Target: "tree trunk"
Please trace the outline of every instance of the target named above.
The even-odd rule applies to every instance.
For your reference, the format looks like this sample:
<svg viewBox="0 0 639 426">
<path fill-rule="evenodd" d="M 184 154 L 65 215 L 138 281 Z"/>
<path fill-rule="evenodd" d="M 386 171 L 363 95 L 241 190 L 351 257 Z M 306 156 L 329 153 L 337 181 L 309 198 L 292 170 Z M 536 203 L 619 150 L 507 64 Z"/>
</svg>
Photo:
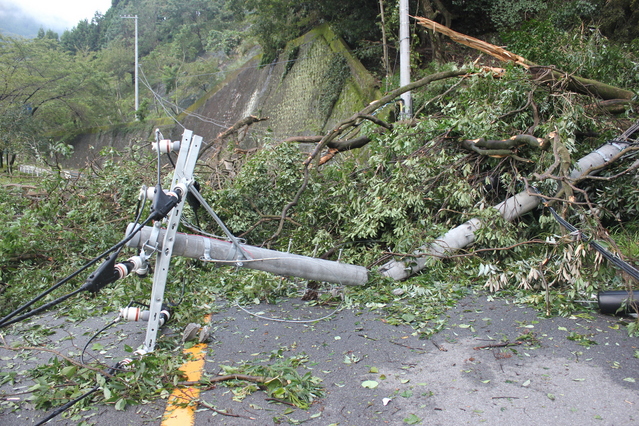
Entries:
<svg viewBox="0 0 639 426">
<path fill-rule="evenodd" d="M 517 147 L 525 145 L 538 149 L 544 149 L 547 145 L 547 140 L 542 139 L 526 134 L 520 134 L 505 140 L 487 140 L 483 138 L 472 140 L 462 140 L 462 146 L 466 149 L 475 152 L 481 155 L 500 157 L 510 156 L 515 154 Z"/>
<path fill-rule="evenodd" d="M 606 100 L 611 99 L 622 99 L 629 100 L 634 97 L 634 92 L 612 86 L 596 81 L 570 75 L 560 72 L 549 67 L 542 67 L 529 61 L 521 56 L 508 51 L 502 48 L 483 41 L 454 31 L 436 22 L 426 18 L 420 17 L 415 17 L 418 23 L 426 28 L 439 32 L 449 37 L 454 41 L 488 54 L 504 62 L 513 62 L 528 69 L 535 78 L 540 81 L 547 84 L 554 84 L 565 80 L 567 88 L 576 92 L 593 96 Z"/>
<path fill-rule="evenodd" d="M 549 67 L 531 66 L 528 69 L 535 80 L 549 85 L 553 85 L 565 83 L 566 87 L 570 90 L 606 100 L 629 100 L 633 98 L 634 94 L 633 92 L 593 80 L 567 74 L 558 71 Z"/>
<path fill-rule="evenodd" d="M 381 266 L 378 270 L 382 275 L 398 280 L 403 280 L 420 271 L 424 268 L 429 258 L 433 257 L 440 258 L 445 257 L 462 248 L 474 242 L 475 238 L 474 232 L 482 226 L 480 219 L 474 218 L 451 230 L 430 244 L 422 246 L 414 252 L 415 258 L 411 258 L 410 262 L 392 260 Z M 570 174 L 570 179 L 578 179 L 605 165 L 625 148 L 629 146 L 629 143 L 615 142 L 615 144 L 607 144 L 603 146 L 579 160 Z M 495 206 L 506 221 L 511 221 L 531 211 L 539 205 L 541 200 L 537 196 L 524 191 Z"/>
<path fill-rule="evenodd" d="M 384 0 L 379 0 L 380 7 L 381 25 L 382 34 L 383 52 L 383 60 L 384 68 L 386 76 L 387 84 L 389 83 L 391 72 L 388 50 L 388 46 L 386 34 L 386 26 L 384 8 Z"/>
</svg>

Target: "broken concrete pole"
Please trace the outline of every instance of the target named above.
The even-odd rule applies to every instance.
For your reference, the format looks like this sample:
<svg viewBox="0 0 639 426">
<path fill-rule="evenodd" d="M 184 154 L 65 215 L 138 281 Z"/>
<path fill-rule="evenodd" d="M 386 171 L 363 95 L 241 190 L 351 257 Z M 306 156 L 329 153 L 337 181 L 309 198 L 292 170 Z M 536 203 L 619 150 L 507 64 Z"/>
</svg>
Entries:
<svg viewBox="0 0 639 426">
<path fill-rule="evenodd" d="M 475 218 L 451 230 L 430 244 L 422 246 L 414 252 L 415 257 L 408 262 L 392 260 L 381 266 L 378 270 L 381 274 L 396 280 L 403 280 L 422 270 L 430 257 L 445 257 L 470 244 L 475 240 L 474 232 L 482 226 L 481 220 Z M 579 160 L 570 174 L 570 178 L 575 179 L 591 173 L 595 169 L 605 165 L 630 144 L 618 141 L 606 144 Z M 523 191 L 495 206 L 505 220 L 511 221 L 536 208 L 541 201 L 539 197 Z"/>
<path fill-rule="evenodd" d="M 173 255 L 198 259 L 215 263 L 222 265 L 237 266 L 264 271 L 281 276 L 293 276 L 314 281 L 335 283 L 345 285 L 365 285 L 368 280 L 368 272 L 365 267 L 347 264 L 271 250 L 240 244 L 240 252 L 233 243 L 203 236 L 177 233 L 173 247 Z M 139 248 L 147 243 L 152 234 L 153 228 L 146 226 L 126 245 Z M 162 250 L 161 244 L 164 239 L 165 229 L 160 229 L 158 239 L 158 250 Z M 133 230 L 132 224 L 128 226 L 127 235 Z"/>
</svg>

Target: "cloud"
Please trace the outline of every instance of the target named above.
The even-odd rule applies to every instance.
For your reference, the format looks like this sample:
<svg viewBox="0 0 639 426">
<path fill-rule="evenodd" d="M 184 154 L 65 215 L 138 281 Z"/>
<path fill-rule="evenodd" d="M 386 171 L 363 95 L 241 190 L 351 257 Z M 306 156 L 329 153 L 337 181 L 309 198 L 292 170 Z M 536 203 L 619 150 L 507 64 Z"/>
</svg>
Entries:
<svg viewBox="0 0 639 426">
<path fill-rule="evenodd" d="M 17 6 L 13 4 L 8 4 L 4 3 L 0 3 L 0 31 L 4 34 L 15 36 L 16 35 L 27 37 L 34 37 L 37 33 L 42 24 L 33 17 L 28 15 L 21 9 Z"/>
<path fill-rule="evenodd" d="M 29 27 L 36 25 L 35 34 L 40 27 L 53 30 L 60 33 L 67 29 L 71 29 L 76 26 L 78 22 L 84 19 L 91 20 L 97 11 L 104 14 L 111 5 L 111 0 L 58 0 L 54 1 L 48 0 L 3 0 L 0 6 L 0 28 L 5 29 L 5 25 L 2 23 L 3 15 L 12 16 L 9 19 L 19 20 L 24 23 L 29 22 L 33 23 Z"/>
</svg>

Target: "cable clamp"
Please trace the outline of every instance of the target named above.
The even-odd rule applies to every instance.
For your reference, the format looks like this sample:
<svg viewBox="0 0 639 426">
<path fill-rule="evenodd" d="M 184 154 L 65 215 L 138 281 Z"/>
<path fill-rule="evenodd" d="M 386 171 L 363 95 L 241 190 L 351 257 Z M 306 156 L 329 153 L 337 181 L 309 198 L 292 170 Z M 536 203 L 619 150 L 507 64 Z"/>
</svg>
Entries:
<svg viewBox="0 0 639 426">
<path fill-rule="evenodd" d="M 210 241 L 208 238 L 204 238 L 204 242 L 205 246 L 203 255 L 200 258 L 200 260 L 209 262 L 215 260 L 210 257 L 210 253 L 211 247 Z"/>
</svg>

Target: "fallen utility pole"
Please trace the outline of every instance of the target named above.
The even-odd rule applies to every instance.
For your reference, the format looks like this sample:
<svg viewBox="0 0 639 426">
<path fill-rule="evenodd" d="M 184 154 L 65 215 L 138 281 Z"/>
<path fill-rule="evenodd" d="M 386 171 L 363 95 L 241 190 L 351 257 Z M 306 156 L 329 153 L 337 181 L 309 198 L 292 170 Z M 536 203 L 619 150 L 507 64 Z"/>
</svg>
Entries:
<svg viewBox="0 0 639 426">
<path fill-rule="evenodd" d="M 474 218 L 451 230 L 431 243 L 420 247 L 413 253 L 415 257 L 408 262 L 396 260 L 392 260 L 383 265 L 378 269 L 381 274 L 396 280 L 404 280 L 417 273 L 425 267 L 429 258 L 444 258 L 458 250 L 474 242 L 475 238 L 474 232 L 483 225 L 480 219 Z M 601 168 L 607 164 L 631 144 L 623 141 L 639 128 L 638 122 L 623 134 L 620 139 L 604 145 L 579 160 L 568 177 L 573 180 L 587 175 Z M 531 211 L 541 203 L 541 198 L 527 191 L 523 191 L 494 206 L 506 221 L 511 221 Z"/>
<path fill-rule="evenodd" d="M 172 252 L 173 256 L 180 256 L 223 265 L 242 267 L 259 270 L 281 276 L 293 276 L 309 280 L 335 283 L 345 285 L 365 285 L 368 280 L 368 270 L 364 267 L 320 259 L 241 244 L 236 245 L 231 242 L 193 234 L 175 233 Z M 154 228 L 146 226 L 127 244 L 132 247 L 142 248 L 151 237 Z M 161 244 L 156 248 L 161 251 L 166 229 L 160 229 L 158 239 Z M 134 227 L 129 224 L 129 232 Z"/>
<path fill-rule="evenodd" d="M 162 139 L 159 130 L 156 131 L 156 142 L 154 148 L 158 154 L 158 161 L 161 154 L 179 151 L 171 186 L 170 192 L 164 194 L 159 183 L 153 194 L 153 198 L 163 198 L 177 191 L 183 195 L 177 198 L 177 205 L 171 208 L 165 221 L 155 220 L 153 228 L 147 226 L 140 228 L 131 223 L 127 230 L 128 246 L 140 248 L 140 258 L 145 260 L 156 254 L 156 267 L 154 273 L 148 323 L 144 346 L 140 353 L 147 353 L 154 350 L 158 331 L 163 323 L 164 293 L 171 259 L 173 255 L 195 258 L 205 261 L 261 270 L 282 276 L 294 276 L 315 281 L 336 283 L 346 285 L 365 285 L 368 279 L 368 271 L 364 267 L 346 264 L 243 245 L 230 232 L 200 194 L 195 186 L 193 173 L 202 145 L 202 138 L 185 129 L 181 142 Z M 189 235 L 177 232 L 187 195 L 193 195 L 197 200 L 218 223 L 227 236 L 228 241 L 196 235 Z"/>
</svg>

